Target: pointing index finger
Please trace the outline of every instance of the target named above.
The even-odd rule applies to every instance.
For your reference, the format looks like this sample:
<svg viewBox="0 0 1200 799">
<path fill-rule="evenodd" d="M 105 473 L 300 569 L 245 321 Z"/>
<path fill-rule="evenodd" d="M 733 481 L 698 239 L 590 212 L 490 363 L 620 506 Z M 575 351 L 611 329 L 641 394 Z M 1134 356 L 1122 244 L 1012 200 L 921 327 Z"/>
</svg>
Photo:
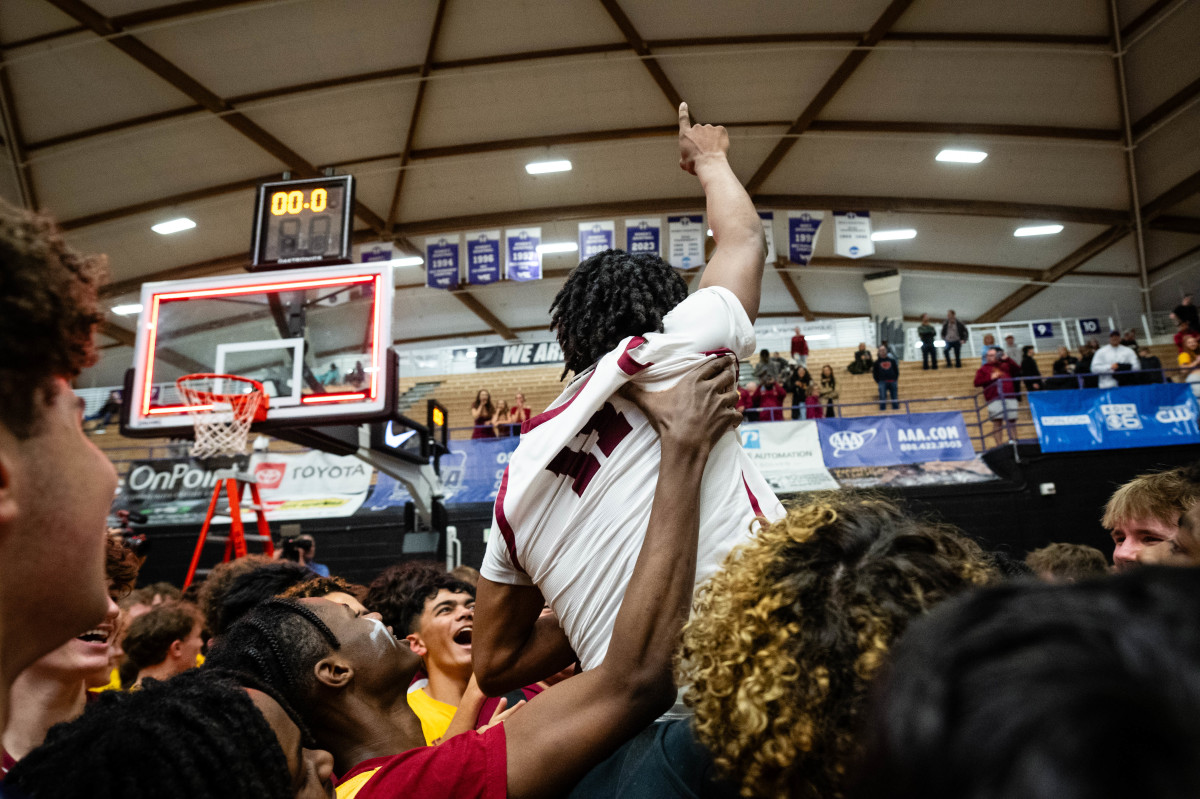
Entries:
<svg viewBox="0 0 1200 799">
<path fill-rule="evenodd" d="M 681 102 L 678 111 L 679 126 L 681 132 L 686 132 L 691 126 L 690 116 L 687 104 L 686 102 Z"/>
</svg>

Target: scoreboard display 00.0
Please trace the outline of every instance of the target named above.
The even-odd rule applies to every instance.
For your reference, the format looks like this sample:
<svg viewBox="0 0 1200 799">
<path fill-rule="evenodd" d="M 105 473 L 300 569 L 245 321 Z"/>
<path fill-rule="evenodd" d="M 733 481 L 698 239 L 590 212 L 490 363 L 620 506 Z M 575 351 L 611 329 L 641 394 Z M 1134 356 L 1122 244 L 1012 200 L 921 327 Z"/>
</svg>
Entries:
<svg viewBox="0 0 1200 799">
<path fill-rule="evenodd" d="M 340 176 L 264 183 L 258 187 L 250 267 L 251 271 L 310 265 L 325 265 L 349 262 L 354 196 L 353 176 Z"/>
</svg>

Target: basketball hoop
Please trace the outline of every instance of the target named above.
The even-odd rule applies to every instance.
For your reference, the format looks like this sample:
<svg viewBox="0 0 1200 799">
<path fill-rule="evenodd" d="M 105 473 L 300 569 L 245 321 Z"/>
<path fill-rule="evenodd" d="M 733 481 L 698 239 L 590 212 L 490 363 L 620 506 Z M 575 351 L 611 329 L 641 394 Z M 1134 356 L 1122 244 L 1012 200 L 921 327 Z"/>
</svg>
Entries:
<svg viewBox="0 0 1200 799">
<path fill-rule="evenodd" d="M 194 424 L 195 440 L 189 452 L 195 457 L 206 458 L 222 455 L 236 455 L 245 453 L 248 435 L 252 423 L 266 420 L 269 400 L 261 383 L 250 378 L 226 374 L 197 373 L 177 378 L 176 384 Z M 231 387 L 244 389 L 239 393 L 230 392 Z"/>
</svg>

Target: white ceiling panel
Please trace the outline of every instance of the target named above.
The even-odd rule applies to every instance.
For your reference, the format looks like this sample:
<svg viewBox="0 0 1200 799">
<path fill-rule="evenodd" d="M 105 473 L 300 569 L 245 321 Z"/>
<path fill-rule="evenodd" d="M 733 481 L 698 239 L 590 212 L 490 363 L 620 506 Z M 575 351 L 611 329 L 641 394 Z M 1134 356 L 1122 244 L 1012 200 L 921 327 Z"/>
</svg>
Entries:
<svg viewBox="0 0 1200 799">
<path fill-rule="evenodd" d="M 1097 277 L 1080 277 L 1067 279 L 1044 290 L 1006 316 L 1006 320 L 1028 320 L 1082 317 L 1100 317 L 1103 325 L 1107 325 L 1107 319 L 1110 315 L 1121 329 L 1125 329 L 1139 323 L 1141 312 L 1140 292 L 1135 281 L 1122 279 L 1112 279 Z"/>
<path fill-rule="evenodd" d="M 1139 119 L 1158 105 L 1200 77 L 1200 57 L 1197 50 L 1197 42 L 1200 37 L 1200 3 L 1189 0 L 1172 5 L 1173 10 L 1163 20 L 1129 45 L 1125 60 L 1127 81 L 1129 86 L 1131 115 L 1134 120 Z"/>
<path fill-rule="evenodd" d="M 763 194 L 858 194 L 888 196 L 931 197 L 1057 204 L 1098 208 L 1122 208 L 1127 202 L 1120 150 L 1114 145 L 1047 143 L 1024 139 L 984 140 L 975 136 L 966 139 L 936 136 L 819 134 L 803 137 L 762 187 Z M 935 155 L 944 147 L 983 149 L 989 157 L 978 165 L 936 162 Z"/>
<path fill-rule="evenodd" d="M 1098 255 L 1080 265 L 1078 269 L 1082 271 L 1095 271 L 1138 275 L 1138 265 L 1136 240 L 1133 235 L 1128 235 Z M 1098 233 L 1100 229 L 1096 229 L 1093 233 Z"/>
<path fill-rule="evenodd" d="M 188 97 L 120 51 L 89 33 L 80 33 L 48 43 L 45 47 L 21 49 L 19 58 L 9 62 L 7 67 L 25 141 L 30 143 L 150 113 L 193 105 Z"/>
<path fill-rule="evenodd" d="M 436 59 L 440 62 L 532 51 L 573 47 L 624 41 L 619 29 L 599 3 L 592 0 L 524 0 L 520 2 L 498 3 L 493 0 L 455 0 L 448 4 L 436 52 Z M 424 51 L 413 61 L 420 63 Z"/>
<path fill-rule="evenodd" d="M 109 208 L 117 208 L 167 195 L 218 185 L 253 176 L 259 176 L 284 168 L 277 160 L 218 119 L 201 117 L 183 124 L 154 126 L 135 137 L 115 136 L 100 146 L 76 147 L 38 158 L 33 169 L 41 201 L 63 219 L 71 219 Z M 137 140 L 137 146 L 130 146 L 133 138 Z"/>
<path fill-rule="evenodd" d="M 1200 139 L 1200 102 L 1178 115 L 1152 135 L 1140 142 L 1137 149 L 1138 178 L 1142 204 L 1149 203 L 1177 184 L 1200 170 L 1200 147 L 1195 145 Z M 1176 209 L 1167 209 L 1167 214 L 1175 214 Z"/>
<path fill-rule="evenodd" d="M 1007 33 L 1012 34 L 1029 33 L 1075 35 L 1108 35 L 1107 4 L 1097 3 L 1092 0 L 1059 0 L 1050 4 L 1039 0 L 1018 0 L 999 3 L 988 0 L 921 0 L 905 11 L 893 30 L 899 32 Z"/>
<path fill-rule="evenodd" d="M 0 43 L 7 44 L 78 26 L 73 19 L 44 0 L 5 0 L 0 6 Z M 22 57 L 45 46 L 33 46 L 28 51 L 24 48 L 4 54 L 6 61 Z"/>
<path fill-rule="evenodd" d="M 160 26 L 138 33 L 140 38 L 219 96 L 228 97 L 347 75 L 422 64 L 437 4 L 429 0 L 399 3 L 388 0 L 355 0 L 351 10 L 345 3 L 304 0 L 300 2 L 263 3 L 232 9 L 237 12 L 189 16 L 180 25 Z"/>
<path fill-rule="evenodd" d="M 1105 52 L 1085 49 L 1041 51 L 1025 47 L 920 45 L 891 44 L 870 54 L 820 116 L 824 119 L 860 119 L 1094 127 L 1116 129 L 1118 125 L 1117 95 L 1110 59 Z"/>
</svg>

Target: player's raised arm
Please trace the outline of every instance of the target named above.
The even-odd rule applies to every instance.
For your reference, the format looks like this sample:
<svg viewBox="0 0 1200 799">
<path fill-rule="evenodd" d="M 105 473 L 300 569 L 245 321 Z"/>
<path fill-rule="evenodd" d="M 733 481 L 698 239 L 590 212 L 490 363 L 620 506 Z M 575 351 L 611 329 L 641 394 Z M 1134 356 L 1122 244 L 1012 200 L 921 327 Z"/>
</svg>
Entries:
<svg viewBox="0 0 1200 799">
<path fill-rule="evenodd" d="M 723 126 L 692 125 L 686 103 L 681 103 L 679 109 L 680 167 L 698 177 L 706 195 L 708 223 L 713 233 L 716 248 L 704 272 L 700 287 L 722 286 L 738 297 L 751 322 L 756 320 L 760 301 L 762 277 L 766 254 L 762 224 L 748 194 L 733 172 L 727 160 L 729 145 L 728 134 Z"/>
<path fill-rule="evenodd" d="M 672 659 L 682 625 L 687 617 L 694 588 L 699 524 L 700 486 L 708 456 L 720 435 L 742 419 L 735 407 L 736 393 L 732 359 L 720 358 L 707 364 L 667 391 L 628 396 L 647 414 L 662 440 L 662 458 L 653 504 L 645 537 L 617 617 L 605 659 L 598 667 L 554 685 L 505 722 L 509 797 L 561 796 L 575 780 L 669 707 L 676 695 L 671 675 Z"/>
</svg>

